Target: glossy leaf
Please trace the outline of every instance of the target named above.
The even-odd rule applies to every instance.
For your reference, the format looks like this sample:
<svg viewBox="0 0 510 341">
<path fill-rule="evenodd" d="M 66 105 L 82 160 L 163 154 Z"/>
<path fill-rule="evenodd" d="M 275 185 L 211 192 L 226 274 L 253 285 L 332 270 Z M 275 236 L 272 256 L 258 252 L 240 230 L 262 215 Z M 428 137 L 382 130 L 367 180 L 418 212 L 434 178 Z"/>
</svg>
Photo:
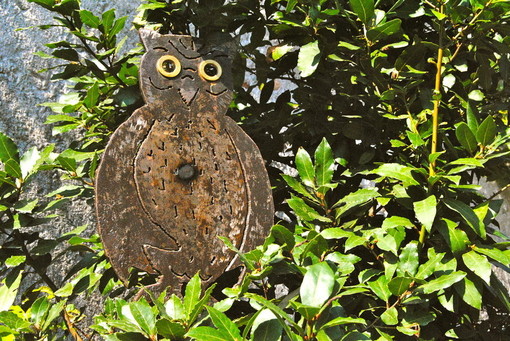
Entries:
<svg viewBox="0 0 510 341">
<path fill-rule="evenodd" d="M 460 201 L 452 199 L 444 199 L 445 205 L 452 210 L 460 214 L 460 215 L 471 229 L 482 238 L 485 239 L 486 237 L 486 232 L 485 227 L 483 223 L 477 216 L 473 210 L 467 205 Z"/>
<path fill-rule="evenodd" d="M 397 269 L 398 269 L 398 273 L 402 276 L 415 276 L 419 263 L 418 244 L 416 241 L 412 241 L 405 246 L 402 250 L 399 256 L 399 261 Z"/>
<path fill-rule="evenodd" d="M 317 220 L 325 222 L 331 221 L 330 219 L 324 216 L 319 214 L 316 210 L 311 207 L 301 198 L 292 196 L 292 199 L 287 199 L 287 203 L 299 218 L 305 221 L 310 221 Z"/>
<path fill-rule="evenodd" d="M 183 300 L 183 304 L 187 318 L 192 314 L 194 308 L 197 304 L 200 298 L 201 290 L 201 280 L 198 273 L 196 273 L 187 284 L 185 290 L 185 294 Z"/>
<path fill-rule="evenodd" d="M 387 177 L 401 181 L 402 181 L 404 186 L 419 185 L 419 184 L 413 177 L 411 173 L 412 168 L 398 164 L 394 163 L 389 163 L 381 165 L 373 172 L 383 177 Z"/>
<path fill-rule="evenodd" d="M 306 305 L 319 308 L 329 299 L 332 294 L 335 282 L 335 276 L 333 271 L 326 262 L 322 262 L 313 265 L 308 268 L 300 288 L 300 292 L 301 302 Z"/>
<path fill-rule="evenodd" d="M 487 117 L 480 125 L 476 133 L 476 138 L 479 143 L 483 146 L 486 146 L 494 142 L 497 133 L 496 126 L 495 122 L 492 116 L 487 116 Z"/>
<path fill-rule="evenodd" d="M 322 186 L 331 182 L 333 176 L 334 166 L 334 160 L 332 151 L 330 146 L 327 140 L 324 137 L 323 139 L 317 149 L 316 149 L 314 157 L 315 161 L 315 172 L 318 186 Z"/>
<path fill-rule="evenodd" d="M 297 169 L 300 176 L 304 184 L 308 186 L 313 187 L 315 183 L 315 170 L 310 156 L 306 150 L 300 147 L 296 155 L 296 161 L 295 159 Z"/>
<path fill-rule="evenodd" d="M 428 232 L 430 232 L 432 228 L 436 216 L 437 210 L 437 201 L 435 196 L 432 195 L 423 200 L 414 202 L 413 205 L 416 217 L 425 227 Z"/>
<path fill-rule="evenodd" d="M 386 38 L 398 32 L 400 29 L 402 21 L 399 19 L 393 19 L 370 29 L 367 33 L 367 37 L 370 41 L 375 42 Z"/>
<path fill-rule="evenodd" d="M 470 242 L 469 238 L 465 232 L 461 229 L 457 227 L 459 224 L 444 218 L 438 225 L 438 230 L 445 240 L 453 253 L 457 253 L 465 250 Z"/>
<path fill-rule="evenodd" d="M 481 309 L 482 305 L 482 300 L 483 286 L 477 285 L 466 277 L 463 280 L 455 284 L 454 287 L 457 292 L 461 296 L 462 300 L 471 306 L 476 309 Z"/>
<path fill-rule="evenodd" d="M 429 294 L 450 287 L 454 284 L 462 280 L 466 275 L 466 273 L 462 271 L 457 271 L 446 275 L 443 275 L 438 278 L 432 280 L 418 287 L 417 290 L 418 290 L 426 294 Z"/>
<path fill-rule="evenodd" d="M 462 258 L 466 267 L 472 271 L 484 281 L 488 284 L 490 284 L 490 279 L 492 271 L 492 267 L 490 263 L 485 256 L 479 254 L 474 251 L 470 251 L 463 254 Z"/>
<path fill-rule="evenodd" d="M 386 276 L 382 275 L 377 280 L 369 282 L 368 283 L 369 286 L 376 295 L 381 299 L 386 302 L 388 302 L 388 301 L 391 296 L 391 292 L 388 285 L 389 281 L 386 278 Z"/>
<path fill-rule="evenodd" d="M 186 336 L 194 339 L 200 341 L 235 341 L 230 336 L 221 330 L 216 329 L 211 327 L 204 326 L 200 326 L 192 329 L 186 333 Z"/>
<path fill-rule="evenodd" d="M 317 68 L 320 61 L 321 56 L 321 52 L 319 48 L 318 41 L 313 41 L 301 47 L 299 51 L 298 58 L 298 62 L 297 66 L 299 71 L 301 71 L 301 77 L 309 77 L 314 73 Z"/>
<path fill-rule="evenodd" d="M 237 326 L 223 313 L 219 311 L 213 307 L 206 306 L 207 310 L 212 321 L 217 328 L 224 334 L 229 336 L 229 340 L 241 340 L 240 332 Z"/>
<path fill-rule="evenodd" d="M 372 0 L 349 0 L 349 5 L 350 3 L 351 8 L 356 14 L 361 21 L 367 26 L 369 22 L 372 18 L 374 14 L 374 1 Z"/>
<path fill-rule="evenodd" d="M 457 139 L 464 149 L 465 149 L 471 154 L 475 152 L 478 146 L 476 137 L 475 136 L 467 124 L 463 122 L 461 122 L 457 127 L 455 131 L 455 132 Z"/>
<path fill-rule="evenodd" d="M 263 309 L 257 316 L 253 324 L 252 329 L 251 335 L 253 340 L 259 340 L 276 341 L 280 340 L 283 330 L 283 328 L 274 313 L 267 309 Z"/>
<path fill-rule="evenodd" d="M 395 277 L 388 283 L 388 287 L 392 294 L 398 296 L 402 295 L 405 292 L 409 289 L 410 285 L 410 284 L 414 282 L 413 278 L 407 277 Z"/>
</svg>

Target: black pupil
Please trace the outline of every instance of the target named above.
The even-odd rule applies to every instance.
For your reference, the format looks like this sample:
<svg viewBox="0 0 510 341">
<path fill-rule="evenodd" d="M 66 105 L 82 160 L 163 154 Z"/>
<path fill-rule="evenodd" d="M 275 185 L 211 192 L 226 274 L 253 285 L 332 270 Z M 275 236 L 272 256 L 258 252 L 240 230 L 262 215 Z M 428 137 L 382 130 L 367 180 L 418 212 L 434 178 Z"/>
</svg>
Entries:
<svg viewBox="0 0 510 341">
<path fill-rule="evenodd" d="M 217 67 L 214 64 L 210 63 L 205 66 L 204 71 L 207 75 L 212 77 L 217 75 L 218 71 Z"/>
<path fill-rule="evenodd" d="M 176 67 L 175 62 L 171 60 L 166 60 L 162 62 L 162 67 L 164 71 L 170 73 L 174 71 Z"/>
</svg>

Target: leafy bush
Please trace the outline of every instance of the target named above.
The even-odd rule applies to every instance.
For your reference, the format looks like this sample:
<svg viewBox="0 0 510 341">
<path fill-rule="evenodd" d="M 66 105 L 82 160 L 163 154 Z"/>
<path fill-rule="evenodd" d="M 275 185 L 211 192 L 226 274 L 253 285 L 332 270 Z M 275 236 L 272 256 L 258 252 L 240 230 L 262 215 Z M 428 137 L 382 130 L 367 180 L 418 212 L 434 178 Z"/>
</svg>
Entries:
<svg viewBox="0 0 510 341">
<path fill-rule="evenodd" d="M 41 27 L 63 26 L 74 39 L 46 44 L 50 52 L 41 56 L 60 60 L 52 79 L 68 81 L 72 89 L 56 103 L 46 103 L 55 113 L 46 122 L 54 125 L 54 133 L 79 132 L 81 138 L 60 154 L 53 154 L 51 146 L 40 152 L 32 148 L 20 158 L 16 146 L 5 135 L 0 136 L 2 239 L 3 278 L 0 334 L 7 339 L 59 339 L 69 335 L 78 340 L 98 335 L 108 340 L 162 339 L 229 340 L 328 340 L 483 339 L 509 336 L 510 296 L 493 271 L 495 266 L 510 271 L 510 239 L 502 233 L 495 218 L 503 202 L 481 196 L 477 180 L 483 177 L 508 183 L 508 102 L 510 74 L 509 2 L 494 0 L 407 1 L 339 0 L 142 1 L 134 26 L 151 26 L 165 32 L 203 35 L 218 30 L 242 37 L 236 65 L 235 99 L 229 112 L 254 139 L 268 163 L 281 223 L 274 226 L 264 244 L 241 256 L 247 270 L 237 286 L 202 289 L 197 275 L 190 281 L 183 298 L 159 296 L 134 300 L 115 298 L 124 292 L 102 252 L 98 237 L 82 237 L 82 227 L 53 240 L 43 239 L 37 230 L 50 218 L 43 215 L 75 198 L 93 198 L 94 173 L 108 137 L 142 102 L 137 86 L 139 47 L 121 55 L 123 39 L 117 38 L 126 22 L 111 10 L 98 15 L 80 8 L 79 0 L 30 0 L 55 14 L 55 23 Z M 54 169 L 59 171 L 67 185 L 47 195 L 56 199 L 43 203 L 23 197 L 33 173 Z M 92 328 L 94 332 L 76 326 L 84 317 L 74 300 L 85 293 L 98 292 L 110 296 Z M 47 268 L 65 252 L 79 251 L 80 259 L 66 277 L 57 282 L 48 276 Z M 19 304 L 14 301 L 21 282 L 35 283 L 21 293 Z M 148 280 L 139 273 L 132 281 L 137 288 Z M 211 294 L 217 299 L 213 306 L 208 305 Z M 489 319 L 479 319 L 483 310 Z"/>
</svg>

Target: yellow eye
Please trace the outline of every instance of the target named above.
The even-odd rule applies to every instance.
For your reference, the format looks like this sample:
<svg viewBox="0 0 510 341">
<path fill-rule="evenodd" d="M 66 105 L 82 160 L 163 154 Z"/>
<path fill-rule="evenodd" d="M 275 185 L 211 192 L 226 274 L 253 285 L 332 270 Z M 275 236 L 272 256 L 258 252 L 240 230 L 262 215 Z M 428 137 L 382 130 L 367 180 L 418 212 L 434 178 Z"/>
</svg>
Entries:
<svg viewBox="0 0 510 341">
<path fill-rule="evenodd" d="M 206 60 L 202 62 L 201 62 L 199 66 L 199 73 L 201 77 L 209 81 L 215 81 L 219 79 L 221 77 L 222 73 L 222 69 L 219 63 L 213 60 Z"/>
<path fill-rule="evenodd" d="M 176 77 L 180 72 L 181 70 L 181 65 L 179 61 L 175 56 L 170 55 L 167 55 L 160 57 L 157 62 L 157 69 L 159 73 L 165 77 L 170 78 Z"/>
</svg>

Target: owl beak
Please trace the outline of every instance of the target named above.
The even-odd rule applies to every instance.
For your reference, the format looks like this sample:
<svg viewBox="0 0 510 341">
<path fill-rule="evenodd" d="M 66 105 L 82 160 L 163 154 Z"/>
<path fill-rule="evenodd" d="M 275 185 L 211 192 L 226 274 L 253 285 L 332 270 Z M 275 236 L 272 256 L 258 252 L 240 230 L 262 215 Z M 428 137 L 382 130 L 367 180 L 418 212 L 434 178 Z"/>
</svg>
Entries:
<svg viewBox="0 0 510 341">
<path fill-rule="evenodd" d="M 199 90 L 200 89 L 179 89 L 179 92 L 182 99 L 186 104 L 188 106 L 189 106 L 196 96 Z"/>
</svg>

